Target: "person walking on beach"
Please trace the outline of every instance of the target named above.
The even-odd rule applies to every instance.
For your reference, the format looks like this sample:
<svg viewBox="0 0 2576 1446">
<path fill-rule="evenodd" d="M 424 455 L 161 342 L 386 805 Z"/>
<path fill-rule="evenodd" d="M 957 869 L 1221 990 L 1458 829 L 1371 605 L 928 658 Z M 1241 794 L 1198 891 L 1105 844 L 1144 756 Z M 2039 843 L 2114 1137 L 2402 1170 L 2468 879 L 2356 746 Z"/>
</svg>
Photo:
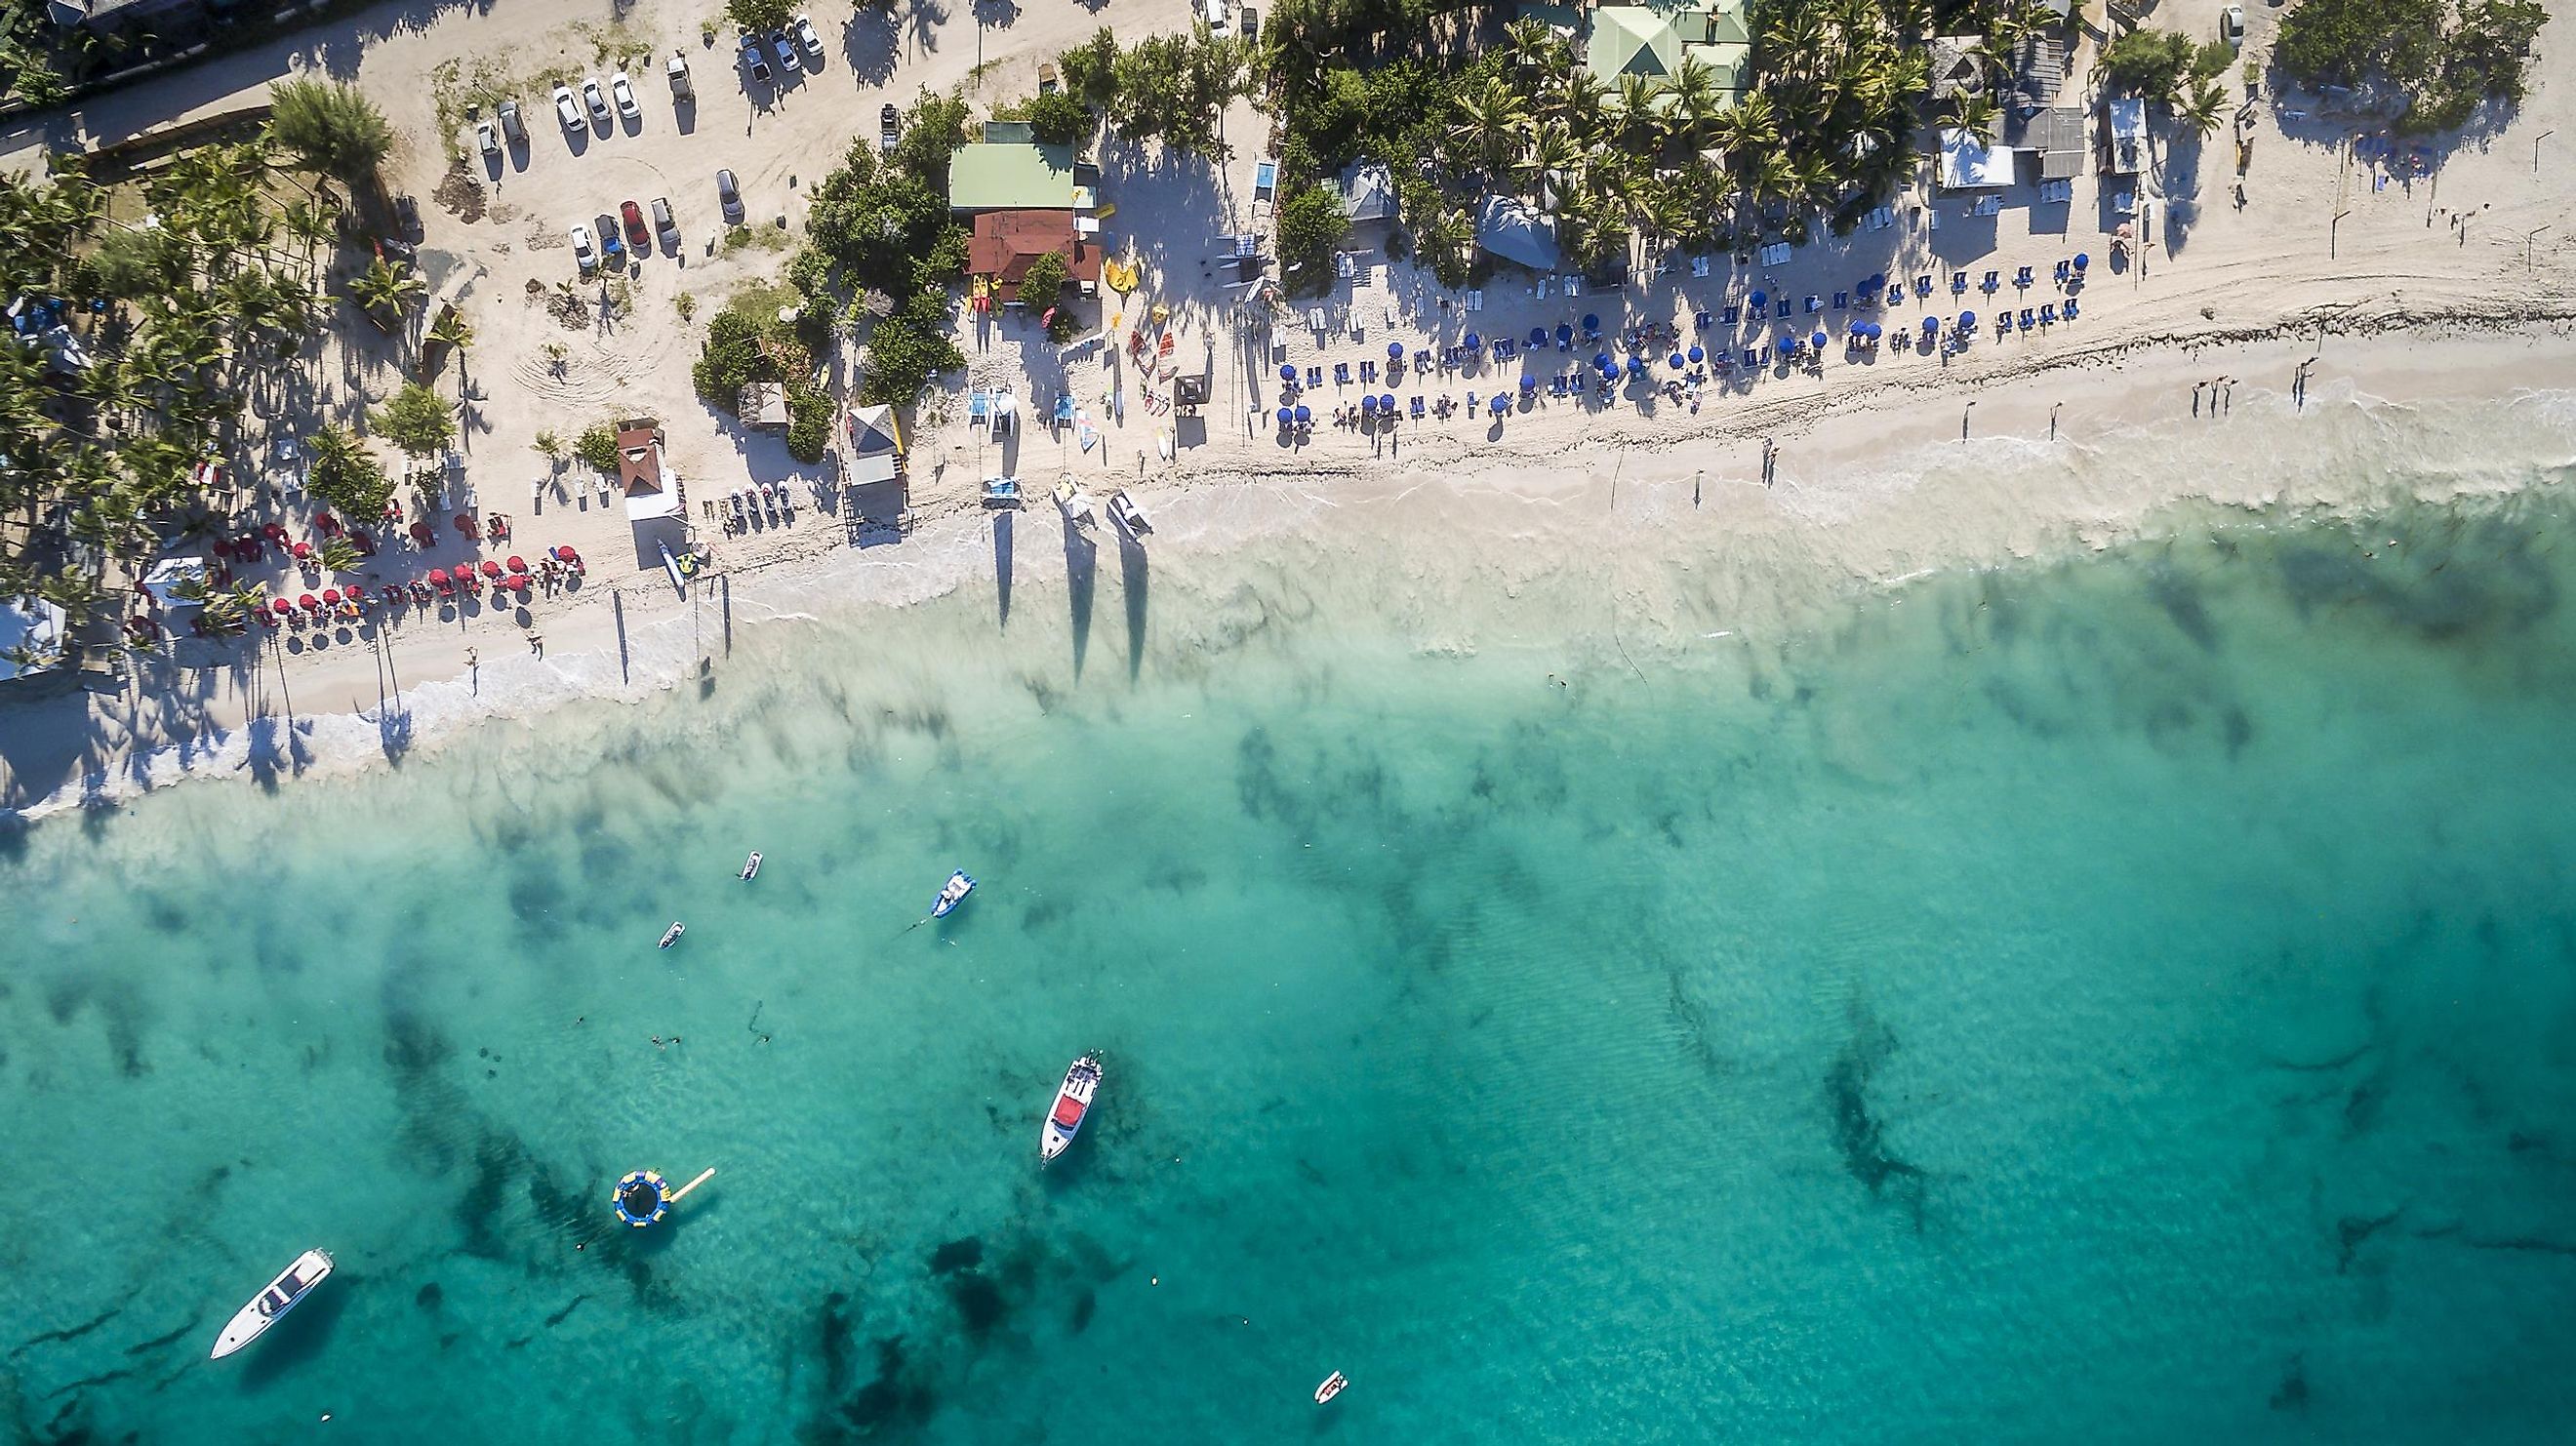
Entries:
<svg viewBox="0 0 2576 1446">
<path fill-rule="evenodd" d="M 474 647 L 469 646 L 465 651 L 465 662 L 469 669 L 475 669 L 479 667 L 477 651 Z"/>
</svg>

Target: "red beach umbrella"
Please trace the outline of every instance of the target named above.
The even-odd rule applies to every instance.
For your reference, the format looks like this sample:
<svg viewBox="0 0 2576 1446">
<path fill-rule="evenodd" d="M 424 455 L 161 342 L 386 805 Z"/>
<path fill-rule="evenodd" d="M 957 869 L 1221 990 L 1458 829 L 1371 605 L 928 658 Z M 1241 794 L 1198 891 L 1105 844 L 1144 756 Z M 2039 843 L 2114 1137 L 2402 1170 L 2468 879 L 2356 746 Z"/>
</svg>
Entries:
<svg viewBox="0 0 2576 1446">
<path fill-rule="evenodd" d="M 502 573 L 501 565 L 496 561 L 486 559 L 480 563 L 481 572 L 487 577 L 499 577 Z"/>
<path fill-rule="evenodd" d="M 526 564 L 520 556 L 512 555 L 507 560 L 508 570 L 513 573 L 525 573 L 527 569 Z"/>
<path fill-rule="evenodd" d="M 532 580 L 528 574 L 522 572 L 511 575 L 502 580 L 502 585 L 512 588 L 524 594 L 531 588 Z"/>
<path fill-rule="evenodd" d="M 408 528 L 409 534 L 417 545 L 424 548 L 431 546 L 435 539 L 434 533 L 427 523 L 415 521 Z"/>
<path fill-rule="evenodd" d="M 316 515 L 315 524 L 318 529 L 327 535 L 337 535 L 340 529 L 340 523 L 331 513 L 323 512 Z"/>
<path fill-rule="evenodd" d="M 460 514 L 453 519 L 457 531 L 471 538 L 479 536 L 474 520 L 468 515 Z"/>
<path fill-rule="evenodd" d="M 312 546 L 307 542 L 298 541 L 292 545 L 291 552 L 294 557 L 300 560 L 307 558 L 312 554 Z"/>
<path fill-rule="evenodd" d="M 429 580 L 433 586 L 445 587 L 449 584 L 449 574 L 445 568 L 433 568 L 428 575 Z"/>
<path fill-rule="evenodd" d="M 273 541 L 284 541 L 287 535 L 282 525 L 273 522 L 265 525 L 262 530 L 264 536 Z"/>
<path fill-rule="evenodd" d="M 281 597 L 273 600 L 270 607 L 276 616 L 286 616 L 292 612 L 293 604 L 287 599 Z"/>
<path fill-rule="evenodd" d="M 314 595 L 307 593 L 300 595 L 299 606 L 308 611 L 318 611 L 321 605 Z"/>
<path fill-rule="evenodd" d="M 337 606 L 341 600 L 342 593 L 336 588 L 326 588 L 322 596 L 325 605 Z"/>
</svg>

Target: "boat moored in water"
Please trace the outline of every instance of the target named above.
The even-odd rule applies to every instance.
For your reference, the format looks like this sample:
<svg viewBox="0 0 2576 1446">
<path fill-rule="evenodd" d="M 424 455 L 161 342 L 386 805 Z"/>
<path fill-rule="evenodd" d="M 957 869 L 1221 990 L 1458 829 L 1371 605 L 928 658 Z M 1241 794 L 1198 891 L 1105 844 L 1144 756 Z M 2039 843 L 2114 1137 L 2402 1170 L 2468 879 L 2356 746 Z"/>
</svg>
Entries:
<svg viewBox="0 0 2576 1446">
<path fill-rule="evenodd" d="M 209 1358 L 222 1359 L 249 1345 L 296 1305 L 334 1269 L 334 1261 L 328 1253 L 318 1248 L 307 1250 L 234 1315 L 221 1332 Z"/>
<path fill-rule="evenodd" d="M 1336 1398 L 1350 1383 L 1343 1373 L 1335 1371 L 1324 1380 L 1316 1390 L 1314 1399 L 1318 1405 L 1326 1404 Z"/>
<path fill-rule="evenodd" d="M 1071 1144 L 1085 1119 L 1102 1075 L 1098 1053 L 1092 1051 L 1077 1059 L 1068 1069 L 1042 1130 L 1041 1148 L 1042 1162 L 1056 1158 Z"/>
<path fill-rule="evenodd" d="M 757 877 L 762 861 L 762 854 L 758 851 L 751 851 L 739 876 L 742 880 L 749 881 Z"/>
<path fill-rule="evenodd" d="M 977 881 L 971 876 L 960 870 L 953 873 L 935 900 L 930 917 L 935 918 L 945 917 L 963 901 L 976 885 Z"/>
<path fill-rule="evenodd" d="M 658 947 L 665 950 L 669 949 L 681 938 L 685 931 L 685 924 L 675 920 L 660 939 Z"/>
</svg>

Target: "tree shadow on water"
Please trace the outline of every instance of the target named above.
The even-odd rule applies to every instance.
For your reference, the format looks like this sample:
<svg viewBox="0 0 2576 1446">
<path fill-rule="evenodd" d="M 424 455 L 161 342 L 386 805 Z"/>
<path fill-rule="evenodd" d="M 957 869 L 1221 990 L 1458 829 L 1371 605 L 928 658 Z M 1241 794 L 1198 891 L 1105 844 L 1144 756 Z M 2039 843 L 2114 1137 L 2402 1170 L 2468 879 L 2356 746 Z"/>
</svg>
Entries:
<svg viewBox="0 0 2576 1446">
<path fill-rule="evenodd" d="M 1095 596 L 1097 565 L 1097 546 L 1081 529 L 1069 519 L 1065 523 L 1065 549 L 1072 628 L 1072 655 L 1074 676 L 1079 680 L 1084 664 Z"/>
<path fill-rule="evenodd" d="M 1144 650 L 1149 587 L 1149 561 L 1144 547 L 1134 538 L 1122 532 L 1119 536 L 1119 545 L 1128 639 L 1128 670 L 1131 683 L 1139 678 Z"/>
</svg>

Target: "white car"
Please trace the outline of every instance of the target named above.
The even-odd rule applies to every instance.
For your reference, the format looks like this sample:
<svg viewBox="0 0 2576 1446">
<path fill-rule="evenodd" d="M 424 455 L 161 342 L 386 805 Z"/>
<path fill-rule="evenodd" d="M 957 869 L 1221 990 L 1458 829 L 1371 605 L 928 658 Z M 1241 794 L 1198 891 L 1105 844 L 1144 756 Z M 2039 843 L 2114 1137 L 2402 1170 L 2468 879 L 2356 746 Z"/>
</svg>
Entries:
<svg viewBox="0 0 2576 1446">
<path fill-rule="evenodd" d="M 640 119 L 640 109 L 628 78 L 621 70 L 613 76 L 610 83 L 610 90 L 619 114 L 630 120 Z"/>
<path fill-rule="evenodd" d="M 611 109 L 597 77 L 584 79 L 582 87 L 582 96 L 591 116 L 602 123 L 611 119 Z"/>
<path fill-rule="evenodd" d="M 580 131 L 585 125 L 580 106 L 570 88 L 559 83 L 553 90 L 553 99 L 563 128 L 568 132 Z"/>
<path fill-rule="evenodd" d="M 479 147 L 486 156 L 497 156 L 501 153 L 502 145 L 497 127 L 489 120 L 478 120 L 474 126 Z"/>
<path fill-rule="evenodd" d="M 802 69 L 798 54 L 793 44 L 785 33 L 781 32 L 772 37 L 774 50 L 782 74 L 795 74 Z"/>
<path fill-rule="evenodd" d="M 599 258 L 589 227 L 585 224 L 575 223 L 570 228 L 570 239 L 577 263 L 581 271 L 586 274 L 597 266 Z"/>
<path fill-rule="evenodd" d="M 2244 14 L 2241 5 L 2230 4 L 2222 10 L 2220 26 L 2222 38 L 2233 47 L 2241 50 L 2245 37 L 2246 27 Z"/>
<path fill-rule="evenodd" d="M 809 53 L 818 58 L 824 54 L 824 48 L 822 38 L 808 15 L 800 13 L 794 18 L 789 28 L 792 35 Z"/>
<path fill-rule="evenodd" d="M 1229 33 L 1231 22 L 1231 9 L 1230 0 L 1203 0 L 1203 15 L 1212 35 L 1222 38 Z"/>
</svg>

